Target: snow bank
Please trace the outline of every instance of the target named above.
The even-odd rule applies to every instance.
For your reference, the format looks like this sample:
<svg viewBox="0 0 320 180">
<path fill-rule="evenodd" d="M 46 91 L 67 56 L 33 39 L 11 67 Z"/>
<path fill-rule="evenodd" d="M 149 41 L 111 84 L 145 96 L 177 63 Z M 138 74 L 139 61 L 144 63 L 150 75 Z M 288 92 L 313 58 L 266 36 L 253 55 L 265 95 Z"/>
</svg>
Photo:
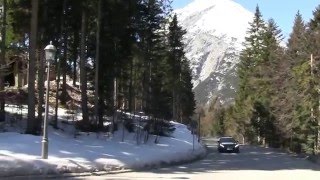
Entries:
<svg viewBox="0 0 320 180">
<path fill-rule="evenodd" d="M 10 132 L 0 133 L 0 176 L 24 175 L 45 174 L 53 174 L 89 172 L 100 171 L 109 171 L 123 169 L 136 169 L 159 166 L 163 164 L 167 164 L 190 160 L 205 154 L 205 150 L 203 146 L 197 142 L 197 137 L 193 137 L 191 133 L 185 125 L 174 123 L 176 128 L 171 137 L 160 137 L 158 144 L 154 144 L 155 136 L 150 136 L 147 143 L 136 144 L 136 137 L 134 133 L 129 133 L 125 131 L 125 138 L 123 142 L 121 141 L 122 137 L 122 129 L 116 132 L 112 137 L 108 137 L 104 134 L 97 135 L 95 132 L 90 134 L 84 133 L 74 139 L 74 131 L 70 130 L 55 130 L 49 127 L 49 156 L 47 160 L 41 159 L 41 136 L 35 136 Z M 63 129 L 70 129 L 69 125 L 61 125 Z"/>
</svg>

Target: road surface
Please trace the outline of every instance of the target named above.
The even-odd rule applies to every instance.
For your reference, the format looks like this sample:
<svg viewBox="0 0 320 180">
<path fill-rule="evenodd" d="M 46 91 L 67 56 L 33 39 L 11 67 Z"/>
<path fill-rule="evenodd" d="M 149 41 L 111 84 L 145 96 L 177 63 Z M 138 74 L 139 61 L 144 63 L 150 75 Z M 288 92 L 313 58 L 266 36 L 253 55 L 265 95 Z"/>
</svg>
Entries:
<svg viewBox="0 0 320 180">
<path fill-rule="evenodd" d="M 73 177 L 67 179 L 72 180 L 84 180 L 88 179 L 99 180 L 167 180 L 188 179 L 197 180 L 207 180 L 205 179 L 222 180 L 320 180 L 320 165 L 314 164 L 304 159 L 273 149 L 250 146 L 241 146 L 240 153 L 239 154 L 231 153 L 218 153 L 216 149 L 216 142 L 208 142 L 209 153 L 205 159 L 189 164 L 163 168 L 146 171 L 115 174 L 111 174 L 100 176 Z"/>
<path fill-rule="evenodd" d="M 216 142 L 208 142 L 209 154 L 205 159 L 189 164 L 172 167 L 163 168 L 144 172 L 135 172 L 110 175 L 73 178 L 78 180 L 87 179 L 107 180 L 111 179 L 118 180 L 143 180 L 150 179 L 154 180 L 191 179 L 198 180 L 213 179 L 217 180 L 221 179 L 228 180 L 294 180 L 320 180 L 320 166 L 312 163 L 303 158 L 299 158 L 277 150 L 266 148 L 247 146 L 241 146 L 240 152 L 239 154 L 231 153 L 218 153 L 216 149 Z"/>
</svg>

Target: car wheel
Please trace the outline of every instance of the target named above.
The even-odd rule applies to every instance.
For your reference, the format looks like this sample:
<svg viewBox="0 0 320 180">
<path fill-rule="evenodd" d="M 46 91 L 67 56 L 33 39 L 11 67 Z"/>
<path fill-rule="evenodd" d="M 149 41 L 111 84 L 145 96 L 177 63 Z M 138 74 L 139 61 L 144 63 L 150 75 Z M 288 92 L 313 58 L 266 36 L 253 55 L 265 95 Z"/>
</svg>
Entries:
<svg viewBox="0 0 320 180">
<path fill-rule="evenodd" d="M 234 153 L 240 153 L 240 150 L 238 149 L 234 151 L 236 152 Z"/>
</svg>

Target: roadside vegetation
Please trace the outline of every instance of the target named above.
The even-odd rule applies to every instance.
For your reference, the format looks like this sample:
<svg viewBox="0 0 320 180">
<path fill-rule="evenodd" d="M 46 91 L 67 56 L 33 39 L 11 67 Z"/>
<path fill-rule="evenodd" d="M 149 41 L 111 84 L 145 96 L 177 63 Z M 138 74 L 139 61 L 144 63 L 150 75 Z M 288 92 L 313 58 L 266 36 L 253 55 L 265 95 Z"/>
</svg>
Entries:
<svg viewBox="0 0 320 180">
<path fill-rule="evenodd" d="M 83 131 L 102 131 L 107 120 L 112 126 L 108 129 L 112 134 L 117 127 L 117 119 L 130 119 L 119 117 L 119 111 L 134 114 L 143 113 L 153 123 L 147 126 L 148 132 L 164 135 L 164 130 L 171 120 L 186 124 L 190 123 L 195 107 L 194 95 L 192 91 L 191 71 L 184 52 L 184 46 L 182 39 L 185 32 L 178 24 L 177 17 L 172 13 L 171 0 L 160 1 L 110 0 L 50 0 L 46 1 L 34 0 L 2 0 L 3 10 L 1 25 L 1 34 L 2 38 L 0 62 L 1 66 L 0 87 L 1 94 L 0 103 L 0 118 L 1 122 L 7 122 L 6 117 L 5 107 L 9 105 L 25 105 L 28 111 L 26 119 L 24 134 L 42 135 L 42 130 L 46 87 L 45 83 L 47 66 L 44 57 L 44 48 L 51 41 L 57 49 L 55 61 L 50 68 L 50 83 L 49 102 L 50 108 L 56 109 L 51 113 L 50 124 L 56 129 L 60 129 L 58 106 L 68 109 L 70 113 L 78 112 L 81 116 L 76 124 L 77 128 Z M 23 103 L 19 99 L 19 94 L 14 92 L 24 92 Z M 13 92 L 8 100 L 7 91 Z"/>
<path fill-rule="evenodd" d="M 320 131 L 319 127 L 320 121 L 320 50 L 320 6 L 313 11 L 314 17 L 308 22 L 304 22 L 301 14 L 297 11 L 292 31 L 289 36 L 286 45 L 281 31 L 272 19 L 266 22 L 263 19 L 259 7 L 257 7 L 246 38 L 238 67 L 239 85 L 235 102 L 232 106 L 224 107 L 217 99 L 208 106 L 209 107 L 201 110 L 207 112 L 202 125 L 205 129 L 202 130 L 203 134 L 210 134 L 217 135 L 226 134 L 234 136 L 240 141 L 244 140 L 248 143 L 259 144 L 266 146 L 283 148 L 297 153 L 318 154 L 320 151 Z M 211 126 L 203 125 L 206 123 L 214 124 Z"/>
</svg>

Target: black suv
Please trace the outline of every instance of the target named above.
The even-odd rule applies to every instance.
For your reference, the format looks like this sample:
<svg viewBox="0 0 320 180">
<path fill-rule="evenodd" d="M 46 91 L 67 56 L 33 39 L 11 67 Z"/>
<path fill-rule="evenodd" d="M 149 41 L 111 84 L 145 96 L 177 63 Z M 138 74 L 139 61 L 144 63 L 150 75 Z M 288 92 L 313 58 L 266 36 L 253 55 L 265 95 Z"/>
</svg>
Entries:
<svg viewBox="0 0 320 180">
<path fill-rule="evenodd" d="M 218 150 L 220 153 L 223 152 L 233 152 L 238 153 L 240 152 L 239 148 L 239 144 L 238 143 L 234 138 L 230 137 L 221 137 L 218 141 Z"/>
</svg>

